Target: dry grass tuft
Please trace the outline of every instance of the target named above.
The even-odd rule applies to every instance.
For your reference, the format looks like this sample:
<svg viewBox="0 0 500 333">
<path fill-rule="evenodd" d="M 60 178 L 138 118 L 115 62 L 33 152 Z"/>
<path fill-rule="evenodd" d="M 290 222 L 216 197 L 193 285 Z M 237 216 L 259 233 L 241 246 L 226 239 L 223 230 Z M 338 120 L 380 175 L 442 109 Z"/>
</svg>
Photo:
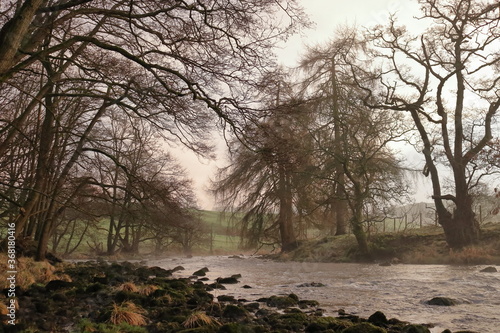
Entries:
<svg viewBox="0 0 500 333">
<path fill-rule="evenodd" d="M 146 319 L 143 315 L 145 312 L 145 310 L 131 302 L 127 301 L 119 305 L 115 303 L 111 312 L 110 321 L 113 324 L 118 325 L 124 323 L 134 326 L 142 326 L 146 324 Z"/>
<path fill-rule="evenodd" d="M 62 280 L 71 281 L 70 276 L 57 274 L 56 273 L 57 268 L 49 263 L 44 261 L 40 262 L 34 261 L 34 259 L 27 257 L 19 257 L 17 260 L 16 270 L 17 268 L 16 281 L 16 285 L 26 290 L 31 284 L 38 283 L 45 284 L 52 280 Z M 4 276 L 9 269 L 7 269 L 7 256 L 3 253 L 0 257 L 0 282 L 0 289 L 8 288 L 7 283 L 6 276 Z"/>
<path fill-rule="evenodd" d="M 485 264 L 490 264 L 494 261 L 493 256 L 493 251 L 491 248 L 472 246 L 466 247 L 460 250 L 450 250 L 449 257 L 449 262 L 452 264 L 470 264 L 474 265 Z"/>
<path fill-rule="evenodd" d="M 207 315 L 206 313 L 202 312 L 193 312 L 183 323 L 182 325 L 186 328 L 194 328 L 204 326 L 219 326 L 222 324 L 215 319 Z"/>
<path fill-rule="evenodd" d="M 139 292 L 139 288 L 133 283 L 129 282 L 125 282 L 127 283 L 124 283 L 117 288 L 119 289 L 117 290 L 130 292 L 137 293 Z"/>
<path fill-rule="evenodd" d="M 154 285 L 145 285 L 147 286 L 143 286 L 140 290 L 140 294 L 147 296 L 151 295 L 153 292 L 159 289 L 160 288 Z"/>
</svg>

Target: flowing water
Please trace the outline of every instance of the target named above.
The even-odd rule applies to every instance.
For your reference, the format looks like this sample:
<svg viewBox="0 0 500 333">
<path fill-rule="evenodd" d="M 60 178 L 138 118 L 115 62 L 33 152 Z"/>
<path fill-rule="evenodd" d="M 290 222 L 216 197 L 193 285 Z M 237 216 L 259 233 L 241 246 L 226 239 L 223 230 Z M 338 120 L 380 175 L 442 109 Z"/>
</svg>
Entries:
<svg viewBox="0 0 500 333">
<path fill-rule="evenodd" d="M 209 267 L 207 277 L 211 280 L 236 274 L 241 274 L 240 283 L 236 285 L 226 285 L 227 290 L 214 290 L 215 295 L 229 295 L 250 300 L 276 295 L 294 293 L 302 299 L 318 300 L 321 308 L 326 310 L 326 315 L 336 315 L 338 309 L 343 309 L 348 313 L 358 315 L 366 318 L 379 309 L 389 318 L 394 318 L 415 323 L 430 323 L 434 325 L 430 332 L 442 332 L 446 327 L 452 331 L 467 330 L 482 332 L 500 332 L 500 273 L 485 273 L 479 271 L 485 266 L 411 265 L 394 265 L 385 267 L 374 264 L 315 263 L 277 262 L 251 257 L 239 259 L 222 256 L 171 258 L 147 261 L 148 265 L 171 269 L 181 264 L 186 270 L 174 273 L 176 277 L 188 277 L 195 271 L 204 267 Z M 459 300 L 460 304 L 456 306 L 431 306 L 424 303 L 435 296 L 444 296 Z M 298 287 L 301 283 L 321 282 L 327 286 L 321 287 Z M 243 289 L 242 285 L 249 285 L 253 289 Z"/>
</svg>

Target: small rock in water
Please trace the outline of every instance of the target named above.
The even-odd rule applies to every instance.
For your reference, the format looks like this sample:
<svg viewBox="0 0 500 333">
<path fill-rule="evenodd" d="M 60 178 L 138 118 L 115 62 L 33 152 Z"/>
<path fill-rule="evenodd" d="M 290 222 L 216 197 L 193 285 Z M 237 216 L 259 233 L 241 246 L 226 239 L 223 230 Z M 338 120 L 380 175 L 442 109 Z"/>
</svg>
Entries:
<svg viewBox="0 0 500 333">
<path fill-rule="evenodd" d="M 204 276 L 207 274 L 205 273 L 209 271 L 210 270 L 206 267 L 203 268 L 199 270 L 194 272 L 193 275 L 198 276 Z"/>
<path fill-rule="evenodd" d="M 299 285 L 296 286 L 298 287 L 325 287 L 326 285 L 322 283 L 318 282 L 312 282 L 310 283 L 303 283 Z"/>
<path fill-rule="evenodd" d="M 458 304 L 459 303 L 457 300 L 446 297 L 435 297 L 425 303 L 429 305 L 444 306 L 453 306 Z"/>
<path fill-rule="evenodd" d="M 233 277 L 229 277 L 227 278 L 217 278 L 216 281 L 217 283 L 222 284 L 235 284 L 239 282 L 237 278 Z"/>
<path fill-rule="evenodd" d="M 485 268 L 479 271 L 482 272 L 488 272 L 492 273 L 497 272 L 497 269 L 495 267 L 491 266 Z"/>
</svg>

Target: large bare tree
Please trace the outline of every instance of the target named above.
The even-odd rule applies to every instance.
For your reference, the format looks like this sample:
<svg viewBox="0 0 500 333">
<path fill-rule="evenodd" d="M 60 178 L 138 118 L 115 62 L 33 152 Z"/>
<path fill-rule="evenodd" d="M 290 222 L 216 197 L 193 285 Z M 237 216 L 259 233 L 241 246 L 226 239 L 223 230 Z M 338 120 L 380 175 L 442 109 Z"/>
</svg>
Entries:
<svg viewBox="0 0 500 333">
<path fill-rule="evenodd" d="M 43 258 L 56 215 L 62 213 L 61 204 L 69 200 L 72 195 L 63 191 L 84 152 L 90 149 L 89 144 L 96 126 L 112 110 L 150 122 L 165 138 L 183 143 L 199 153 L 209 153 L 208 133 L 218 125 L 235 130 L 249 119 L 258 116 L 253 108 L 252 87 L 261 73 L 274 68 L 274 59 L 270 54 L 274 44 L 297 30 L 304 22 L 295 0 L 272 1 L 260 0 L 234 2 L 225 0 L 188 1 L 62 0 L 27 0 L 0 3 L 0 91 L 1 100 L 0 156 L 14 156 L 15 143 L 23 141 L 31 151 L 29 183 L 19 184 L 2 172 L 6 193 L 15 192 L 4 197 L 11 216 L 17 210 L 16 222 L 18 235 L 32 235 L 29 226 L 39 227 L 38 258 Z M 22 82 L 34 82 L 29 87 Z"/>
<path fill-rule="evenodd" d="M 453 248 L 459 248 L 478 242 L 480 228 L 473 210 L 471 191 L 481 173 L 474 161 L 495 137 L 496 117 L 500 104 L 500 4 L 496 1 L 448 0 L 420 0 L 422 14 L 421 23 L 429 26 L 421 36 L 412 36 L 404 26 L 400 26 L 393 20 L 386 26 L 380 26 L 367 31 L 367 40 L 373 46 L 367 56 L 378 70 L 367 73 L 366 66 L 353 66 L 359 84 L 366 89 L 365 103 L 371 107 L 408 112 L 417 128 L 420 139 L 419 148 L 425 158 L 424 174 L 432 179 L 433 199 L 437 210 L 438 220 L 443 227 L 448 245 Z M 451 175 L 452 181 L 447 185 L 445 175 Z M 374 82 L 378 83 L 379 89 L 371 89 Z M 447 166 L 446 171 L 438 165 Z"/>
</svg>

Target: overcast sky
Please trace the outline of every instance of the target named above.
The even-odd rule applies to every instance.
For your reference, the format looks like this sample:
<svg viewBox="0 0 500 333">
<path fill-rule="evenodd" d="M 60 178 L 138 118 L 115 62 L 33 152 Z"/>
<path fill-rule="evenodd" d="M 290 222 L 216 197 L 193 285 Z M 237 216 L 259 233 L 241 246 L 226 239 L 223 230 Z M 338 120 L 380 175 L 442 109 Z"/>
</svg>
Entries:
<svg viewBox="0 0 500 333">
<path fill-rule="evenodd" d="M 312 29 L 304 31 L 301 36 L 293 36 L 277 53 L 280 61 L 283 65 L 292 67 L 296 65 L 298 60 L 304 53 L 305 45 L 314 45 L 327 42 L 334 37 L 334 33 L 337 27 L 344 25 L 355 25 L 359 27 L 367 27 L 377 24 L 386 24 L 390 13 L 395 13 L 399 21 L 410 25 L 415 23 L 411 22 L 413 16 L 418 14 L 418 5 L 416 0 L 299 0 L 310 18 L 316 24 Z M 219 162 L 199 160 L 195 155 L 187 150 L 183 151 L 182 156 L 177 156 L 181 163 L 186 169 L 190 178 L 194 180 L 194 186 L 198 196 L 200 208 L 205 209 L 214 209 L 214 202 L 206 190 L 209 185 L 209 180 L 216 168 L 217 164 L 222 167 L 224 155 L 223 148 L 218 153 L 220 159 Z M 419 200 L 424 200 L 427 194 L 421 194 Z"/>
</svg>

